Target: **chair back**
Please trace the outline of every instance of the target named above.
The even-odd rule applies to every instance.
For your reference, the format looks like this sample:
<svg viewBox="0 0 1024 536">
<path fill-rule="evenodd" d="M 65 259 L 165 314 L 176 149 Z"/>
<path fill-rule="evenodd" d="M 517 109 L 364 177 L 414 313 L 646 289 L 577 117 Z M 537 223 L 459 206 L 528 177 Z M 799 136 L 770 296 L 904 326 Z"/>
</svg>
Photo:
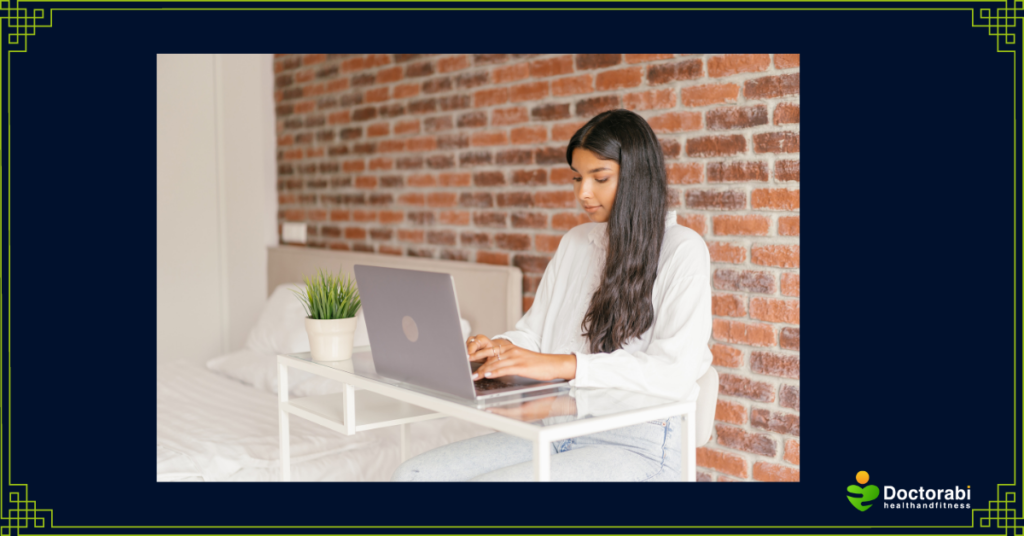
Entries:
<svg viewBox="0 0 1024 536">
<path fill-rule="evenodd" d="M 704 445 L 710 440 L 717 404 L 719 388 L 719 375 L 714 367 L 709 367 L 707 372 L 699 378 L 697 382 L 700 388 L 696 403 L 695 432 L 696 436 L 695 441 L 696 448 Z"/>
</svg>

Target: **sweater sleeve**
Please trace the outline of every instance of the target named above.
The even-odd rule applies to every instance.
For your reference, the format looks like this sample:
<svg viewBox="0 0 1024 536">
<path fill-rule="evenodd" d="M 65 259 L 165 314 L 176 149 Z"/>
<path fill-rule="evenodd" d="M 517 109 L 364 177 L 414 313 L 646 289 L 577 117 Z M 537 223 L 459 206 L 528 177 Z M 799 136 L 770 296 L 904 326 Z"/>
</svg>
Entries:
<svg viewBox="0 0 1024 536">
<path fill-rule="evenodd" d="M 553 299 L 556 276 L 559 265 L 564 254 L 564 249 L 567 245 L 568 240 L 562 239 L 556 252 L 545 268 L 531 307 L 515 325 L 515 329 L 491 337 L 491 339 L 505 339 L 522 348 L 535 352 L 541 352 L 541 336 L 543 327 Z"/>
<path fill-rule="evenodd" d="M 669 278 L 658 308 L 655 312 L 651 342 L 645 351 L 627 352 L 621 349 L 608 353 L 585 354 L 575 351 L 577 362 L 576 377 L 574 383 L 576 387 L 610 387 L 642 392 L 674 399 L 687 398 L 697 386 L 696 381 L 710 366 L 712 358 L 708 345 L 712 328 L 710 274 L 710 255 L 703 240 L 692 240 L 683 243 L 675 252 L 659 276 Z"/>
</svg>

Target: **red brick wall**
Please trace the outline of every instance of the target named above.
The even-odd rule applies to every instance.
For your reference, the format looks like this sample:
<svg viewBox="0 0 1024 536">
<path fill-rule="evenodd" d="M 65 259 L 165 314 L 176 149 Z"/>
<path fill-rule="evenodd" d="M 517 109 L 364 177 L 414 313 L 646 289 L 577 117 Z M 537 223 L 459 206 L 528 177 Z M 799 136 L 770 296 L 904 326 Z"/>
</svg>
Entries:
<svg viewBox="0 0 1024 536">
<path fill-rule="evenodd" d="M 519 266 L 524 272 L 524 310 L 529 308 L 543 270 L 565 231 L 588 220 L 574 199 L 563 149 L 575 130 L 600 111 L 626 107 L 644 116 L 659 136 L 666 157 L 670 198 L 682 223 L 703 235 L 711 252 L 714 320 L 712 348 L 721 386 L 712 441 L 698 451 L 699 480 L 799 480 L 799 55 L 786 54 L 716 55 L 685 54 L 515 55 L 309 55 L 279 55 L 275 58 L 279 177 L 279 222 L 306 222 L 311 246 Z"/>
</svg>

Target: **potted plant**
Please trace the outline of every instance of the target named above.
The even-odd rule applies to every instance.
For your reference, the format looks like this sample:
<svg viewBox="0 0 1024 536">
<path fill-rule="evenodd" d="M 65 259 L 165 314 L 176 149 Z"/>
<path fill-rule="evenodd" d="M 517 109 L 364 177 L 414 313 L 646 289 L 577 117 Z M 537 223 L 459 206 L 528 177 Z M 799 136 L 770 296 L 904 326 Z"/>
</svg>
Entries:
<svg viewBox="0 0 1024 536">
<path fill-rule="evenodd" d="M 312 279 L 304 277 L 306 287 L 304 293 L 300 288 L 292 290 L 301 302 L 307 314 L 305 325 L 310 344 L 312 359 L 320 361 L 337 361 L 350 359 L 352 354 L 354 334 L 356 326 L 356 314 L 361 305 L 359 294 L 354 281 L 346 273 L 344 278 L 318 270 L 318 275 Z"/>
</svg>

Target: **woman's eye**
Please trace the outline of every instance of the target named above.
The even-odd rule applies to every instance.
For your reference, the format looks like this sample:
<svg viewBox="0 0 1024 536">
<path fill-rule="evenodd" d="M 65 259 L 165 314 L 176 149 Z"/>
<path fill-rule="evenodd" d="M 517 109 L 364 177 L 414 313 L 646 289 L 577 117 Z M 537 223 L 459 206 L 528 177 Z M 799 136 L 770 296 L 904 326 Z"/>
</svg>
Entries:
<svg viewBox="0 0 1024 536">
<path fill-rule="evenodd" d="M 606 178 L 604 179 L 599 179 L 595 181 L 599 183 L 604 183 L 608 181 L 610 179 Z"/>
<path fill-rule="evenodd" d="M 582 177 L 573 177 L 572 180 L 577 182 L 581 181 Z"/>
</svg>

